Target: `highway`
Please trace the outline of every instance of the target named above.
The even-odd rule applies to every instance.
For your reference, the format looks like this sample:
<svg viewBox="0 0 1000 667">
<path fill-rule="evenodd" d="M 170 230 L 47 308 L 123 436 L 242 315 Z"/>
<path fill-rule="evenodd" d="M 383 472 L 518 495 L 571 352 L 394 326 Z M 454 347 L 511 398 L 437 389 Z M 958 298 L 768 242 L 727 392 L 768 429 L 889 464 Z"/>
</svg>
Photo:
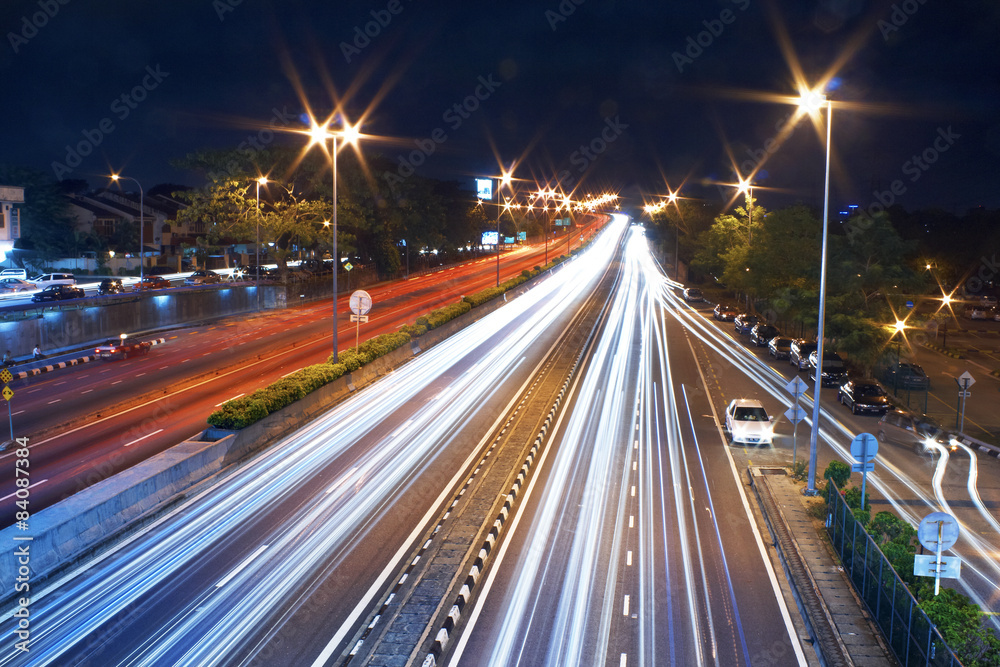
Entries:
<svg viewBox="0 0 1000 667">
<path fill-rule="evenodd" d="M 685 304 L 649 257 L 640 228 L 615 222 L 589 252 L 560 267 L 529 292 L 422 354 L 245 465 L 185 500 L 147 529 L 90 563 L 70 571 L 33 595 L 31 660 L 5 646 L 0 664 L 220 664 L 355 664 L 350 653 L 409 575 L 417 592 L 422 583 L 413 568 L 454 519 L 451 514 L 485 464 L 499 459 L 493 443 L 515 423 L 550 362 L 548 356 L 571 326 L 607 266 L 620 266 L 613 291 L 543 449 L 444 658 L 451 664 L 710 664 L 714 665 L 805 664 L 802 630 L 746 488 L 746 465 L 787 465 L 791 458 L 791 426 L 779 416 L 774 447 L 748 448 L 728 444 L 721 426 L 724 407 L 733 397 L 756 397 L 777 417 L 792 403 L 784 388 L 793 371 L 751 347 L 726 324 L 714 323 L 707 308 Z M 1000 611 L 1000 528 L 996 520 L 1000 463 L 965 448 L 931 457 L 884 445 L 868 483 L 878 502 L 915 523 L 929 510 L 953 511 L 964 524 L 956 551 L 965 561 L 959 589 L 994 612 Z M 832 458 L 847 459 L 850 439 L 874 425 L 875 418 L 852 415 L 824 390 L 818 476 Z M 449 592 L 411 650 L 411 664 L 422 663 L 453 599 Z M 451 553 L 452 575 L 460 587 L 467 557 Z M 807 456 L 808 422 L 798 427 L 798 457 Z M 485 526 L 467 535 L 466 552 L 475 554 Z M 7 616 L 2 630 L 9 635 L 13 619 Z"/>
<path fill-rule="evenodd" d="M 267 642 L 296 610 L 311 608 L 314 629 L 327 633 L 314 636 L 311 643 L 277 648 L 297 652 L 337 645 L 359 615 L 366 611 L 400 556 L 411 548 L 414 537 L 466 471 L 482 444 L 475 433 L 488 430 L 528 379 L 578 302 L 584 299 L 617 245 L 614 228 L 587 261 L 574 260 L 561 266 L 529 293 L 431 349 L 341 405 L 207 490 L 188 499 L 144 532 L 33 597 L 35 621 L 30 664 L 231 664 L 267 654 L 260 664 L 294 664 L 302 660 L 273 656 Z M 11 653 L 2 664 L 25 664 L 24 657 Z"/>
<path fill-rule="evenodd" d="M 245 395 L 307 365 L 324 362 L 331 352 L 331 304 L 320 302 L 272 313 L 244 315 L 201 326 L 182 328 L 166 333 L 167 344 L 155 346 L 148 356 L 116 362 L 94 362 L 12 382 L 15 397 L 12 406 L 15 437 L 30 437 L 33 471 L 32 505 L 35 512 L 197 434 L 207 426 L 205 418 L 225 400 Z M 397 329 L 420 315 L 496 284 L 496 257 L 489 257 L 369 288 L 375 307 L 361 333 L 366 338 Z M 542 263 L 543 247 L 527 246 L 502 254 L 501 281 Z M 0 469 L 10 472 L 0 483 L 0 499 L 12 512 L 14 496 L 13 453 L 0 453 Z M 355 327 L 344 315 L 340 320 L 338 338 L 341 351 L 354 345 Z M 348 294 L 338 298 L 339 313 L 348 312 Z M 597 226 L 594 222 L 585 231 L 591 235 Z M 127 402 L 127 408 L 110 409 Z"/>
</svg>

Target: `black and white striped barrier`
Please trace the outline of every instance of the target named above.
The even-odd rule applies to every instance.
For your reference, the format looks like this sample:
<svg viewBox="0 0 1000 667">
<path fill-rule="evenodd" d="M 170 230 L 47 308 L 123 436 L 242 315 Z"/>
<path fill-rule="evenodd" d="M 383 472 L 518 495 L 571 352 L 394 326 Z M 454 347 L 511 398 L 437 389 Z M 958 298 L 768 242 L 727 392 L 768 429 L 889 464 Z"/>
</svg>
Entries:
<svg viewBox="0 0 1000 667">
<path fill-rule="evenodd" d="M 12 373 L 14 379 L 23 379 L 44 373 L 90 362 L 98 359 L 99 357 L 91 355 L 85 356 L 39 367 Z M 165 343 L 166 338 L 158 338 L 150 341 L 154 346 Z"/>
</svg>

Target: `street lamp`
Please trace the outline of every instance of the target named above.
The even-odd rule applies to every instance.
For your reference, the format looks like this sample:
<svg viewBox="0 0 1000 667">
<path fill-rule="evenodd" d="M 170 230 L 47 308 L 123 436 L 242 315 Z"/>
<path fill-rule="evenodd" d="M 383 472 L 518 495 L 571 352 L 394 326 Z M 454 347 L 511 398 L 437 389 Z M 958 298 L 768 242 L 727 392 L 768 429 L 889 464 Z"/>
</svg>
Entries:
<svg viewBox="0 0 1000 667">
<path fill-rule="evenodd" d="M 255 256 L 255 291 L 257 299 L 257 309 L 260 310 L 260 294 L 259 283 L 260 261 L 260 222 L 261 218 L 260 199 L 260 187 L 269 183 L 267 177 L 261 176 L 256 179 L 256 200 L 257 216 L 256 233 Z"/>
<path fill-rule="evenodd" d="M 309 146 L 316 144 L 324 146 L 327 138 L 331 139 L 332 199 L 332 247 L 333 269 L 332 287 L 333 291 L 333 363 L 338 363 L 338 314 L 337 310 L 338 276 L 337 218 L 337 164 L 338 138 L 343 138 L 346 143 L 355 144 L 360 136 L 359 129 L 344 122 L 342 131 L 334 132 L 329 129 L 333 119 L 323 126 L 310 117 L 311 126 L 308 132 L 311 139 Z"/>
<path fill-rule="evenodd" d="M 748 210 L 748 246 L 752 245 L 752 232 L 753 190 L 753 186 L 750 180 L 741 180 L 738 186 L 740 192 L 745 193 Z"/>
<path fill-rule="evenodd" d="M 817 462 L 817 441 L 819 428 L 821 383 L 822 377 L 824 349 L 824 325 L 826 297 L 829 191 L 832 124 L 832 104 L 830 100 L 815 90 L 802 96 L 799 102 L 800 106 L 811 112 L 818 112 L 821 107 L 826 106 L 826 143 L 825 176 L 822 229 L 820 289 L 817 335 L 817 363 L 814 381 L 814 401 L 810 437 L 810 459 L 808 473 L 808 483 L 805 491 L 806 495 L 816 495 L 815 481 Z"/>
<path fill-rule="evenodd" d="M 112 180 L 116 182 L 123 179 L 133 181 L 140 188 L 140 206 L 139 215 L 140 237 L 140 251 L 139 255 L 140 263 L 140 284 L 144 276 L 144 195 L 142 186 L 136 179 L 129 177 L 121 176 L 117 174 L 111 174 Z"/>
</svg>

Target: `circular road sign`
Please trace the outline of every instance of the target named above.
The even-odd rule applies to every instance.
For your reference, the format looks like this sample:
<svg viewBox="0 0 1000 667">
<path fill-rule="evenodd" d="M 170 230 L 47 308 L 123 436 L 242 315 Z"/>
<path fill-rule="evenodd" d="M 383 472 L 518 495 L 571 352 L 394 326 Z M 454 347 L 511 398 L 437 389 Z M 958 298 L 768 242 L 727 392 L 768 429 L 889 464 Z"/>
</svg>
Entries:
<svg viewBox="0 0 1000 667">
<path fill-rule="evenodd" d="M 868 433 L 861 433 L 854 438 L 851 443 L 851 456 L 862 463 L 867 463 L 875 458 L 878 450 L 878 440 L 872 435 Z"/>
<path fill-rule="evenodd" d="M 957 541 L 959 533 L 959 525 L 956 517 L 944 512 L 933 512 L 924 517 L 918 526 L 917 535 L 920 542 L 926 549 L 936 552 L 939 548 L 943 551 L 951 548 Z"/>
<path fill-rule="evenodd" d="M 372 300 L 369 294 L 363 290 L 358 290 L 353 292 L 349 301 L 351 311 L 356 315 L 366 315 L 370 310 L 372 306 Z"/>
</svg>

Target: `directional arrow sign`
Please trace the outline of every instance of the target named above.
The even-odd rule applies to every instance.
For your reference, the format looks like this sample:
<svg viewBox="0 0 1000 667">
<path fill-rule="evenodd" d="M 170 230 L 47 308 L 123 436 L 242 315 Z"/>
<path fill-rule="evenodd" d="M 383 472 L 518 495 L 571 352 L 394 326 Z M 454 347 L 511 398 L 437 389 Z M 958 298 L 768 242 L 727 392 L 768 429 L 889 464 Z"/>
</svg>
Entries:
<svg viewBox="0 0 1000 667">
<path fill-rule="evenodd" d="M 800 407 L 796 405 L 785 411 L 784 415 L 791 423 L 796 424 L 803 420 L 807 415 L 806 411 Z"/>
<path fill-rule="evenodd" d="M 959 397 L 966 398 L 971 397 L 971 391 L 959 391 L 958 393 Z"/>
<path fill-rule="evenodd" d="M 808 389 L 808 385 L 797 376 L 786 385 L 786 390 L 796 398 L 800 396 Z"/>
</svg>

